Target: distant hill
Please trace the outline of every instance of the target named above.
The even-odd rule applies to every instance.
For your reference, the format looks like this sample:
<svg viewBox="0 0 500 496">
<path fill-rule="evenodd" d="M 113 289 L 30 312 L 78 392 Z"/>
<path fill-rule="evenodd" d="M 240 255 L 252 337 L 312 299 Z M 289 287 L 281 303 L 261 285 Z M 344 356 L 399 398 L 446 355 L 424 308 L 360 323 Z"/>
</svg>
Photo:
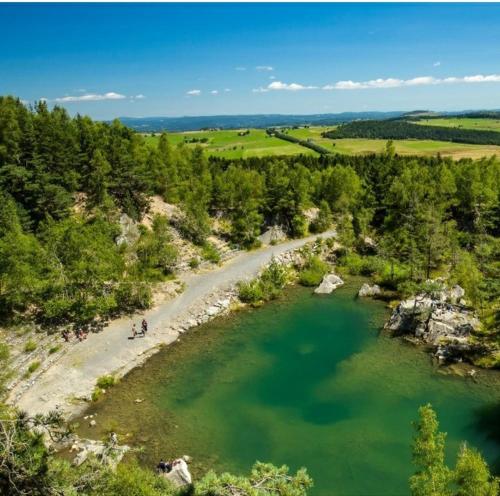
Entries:
<svg viewBox="0 0 500 496">
<path fill-rule="evenodd" d="M 180 131 L 195 131 L 203 129 L 228 129 L 251 128 L 262 128 L 286 126 L 322 125 L 326 126 L 359 120 L 373 119 L 380 120 L 402 116 L 403 112 L 393 111 L 391 112 L 349 112 L 333 114 L 294 115 L 276 114 L 236 115 L 177 117 L 146 117 L 142 118 L 122 117 L 118 118 L 122 123 L 140 132 Z"/>
</svg>

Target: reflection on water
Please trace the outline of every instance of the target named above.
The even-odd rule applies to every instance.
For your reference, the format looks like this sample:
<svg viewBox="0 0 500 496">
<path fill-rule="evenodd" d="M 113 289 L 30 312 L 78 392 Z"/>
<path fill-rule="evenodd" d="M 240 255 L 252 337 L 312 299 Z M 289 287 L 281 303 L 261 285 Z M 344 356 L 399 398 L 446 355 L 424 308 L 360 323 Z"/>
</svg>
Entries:
<svg viewBox="0 0 500 496">
<path fill-rule="evenodd" d="M 416 417 L 418 406 L 431 402 L 439 414 L 442 429 L 448 432 L 447 443 L 449 460 L 452 464 L 460 441 L 465 440 L 481 449 L 490 462 L 498 459 L 499 428 L 494 419 L 499 412 L 490 406 L 493 401 L 500 403 L 500 393 L 496 374 L 480 372 L 476 381 L 443 374 L 432 366 L 426 354 L 397 340 L 378 335 L 378 329 L 387 315 L 382 303 L 354 299 L 356 286 L 350 285 L 327 297 L 312 296 L 308 290 L 294 288 L 285 300 L 206 325 L 183 336 L 180 341 L 162 351 L 112 389 L 104 400 L 93 406 L 90 413 L 97 413 L 98 432 L 83 425 L 81 434 L 104 435 L 107 429 L 116 430 L 122 440 L 145 448 L 138 456 L 143 463 L 152 466 L 161 458 L 189 454 L 193 456 L 195 473 L 200 474 L 208 468 L 246 472 L 256 459 L 289 465 L 293 470 L 305 465 L 315 481 L 314 496 L 407 494 L 407 479 L 411 472 L 410 445 L 412 436 L 411 421 Z"/>
</svg>

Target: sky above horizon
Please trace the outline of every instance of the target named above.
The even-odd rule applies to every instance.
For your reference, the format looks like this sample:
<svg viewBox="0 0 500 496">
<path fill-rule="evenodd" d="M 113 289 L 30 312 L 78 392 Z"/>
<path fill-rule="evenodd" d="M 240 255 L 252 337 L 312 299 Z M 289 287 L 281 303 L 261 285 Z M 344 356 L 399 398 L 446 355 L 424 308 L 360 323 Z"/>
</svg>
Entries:
<svg viewBox="0 0 500 496">
<path fill-rule="evenodd" d="M 192 4 L 0 4 L 0 16 L 3 20 L 0 65 L 0 94 L 13 94 L 27 103 L 44 98 L 51 104 L 63 105 L 72 114 L 79 113 L 102 119 L 119 117 L 278 113 L 291 114 L 333 113 L 351 111 L 499 109 L 500 102 L 500 4 Z"/>
</svg>

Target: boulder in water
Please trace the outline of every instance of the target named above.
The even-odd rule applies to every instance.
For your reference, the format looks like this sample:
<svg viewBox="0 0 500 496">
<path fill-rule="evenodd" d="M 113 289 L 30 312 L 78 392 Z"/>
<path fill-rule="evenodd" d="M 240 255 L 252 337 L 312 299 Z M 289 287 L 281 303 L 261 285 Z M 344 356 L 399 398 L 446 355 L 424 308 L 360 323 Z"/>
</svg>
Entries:
<svg viewBox="0 0 500 496">
<path fill-rule="evenodd" d="M 358 293 L 359 298 L 360 297 L 367 297 L 379 295 L 381 293 L 381 289 L 378 285 L 374 284 L 375 285 L 370 285 L 366 283 L 364 283 L 360 289 Z"/>
<path fill-rule="evenodd" d="M 344 284 L 344 282 L 338 275 L 331 273 L 333 274 L 328 274 L 324 276 L 322 281 L 319 286 L 315 289 L 314 293 L 319 294 L 329 294 L 336 289 Z"/>
</svg>

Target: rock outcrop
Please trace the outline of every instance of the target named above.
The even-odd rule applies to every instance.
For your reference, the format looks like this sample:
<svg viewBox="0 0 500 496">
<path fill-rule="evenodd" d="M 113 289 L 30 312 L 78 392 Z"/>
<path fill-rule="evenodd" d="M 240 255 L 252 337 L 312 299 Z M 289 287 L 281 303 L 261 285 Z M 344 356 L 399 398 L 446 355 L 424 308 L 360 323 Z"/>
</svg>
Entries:
<svg viewBox="0 0 500 496">
<path fill-rule="evenodd" d="M 133 244 L 140 236 L 139 229 L 136 222 L 127 215 L 128 214 L 122 213 L 119 220 L 120 230 L 120 234 L 115 241 L 118 246 L 124 244 L 129 245 Z"/>
<path fill-rule="evenodd" d="M 328 274 L 324 276 L 322 281 L 319 286 L 315 289 L 314 293 L 319 294 L 329 294 L 336 289 L 344 284 L 344 282 L 338 275 L 331 273 L 333 274 Z"/>
<path fill-rule="evenodd" d="M 93 456 L 103 464 L 110 466 L 113 468 L 121 461 L 126 452 L 130 450 L 130 447 L 126 445 L 119 445 L 113 442 L 105 443 L 101 441 L 86 439 L 82 439 L 77 436 L 75 436 L 71 441 L 70 453 L 78 452 L 73 460 L 74 465 L 79 466 L 83 464 L 89 457 Z"/>
<path fill-rule="evenodd" d="M 473 312 L 462 305 L 463 301 L 464 291 L 461 287 L 456 286 L 450 289 L 445 288 L 432 294 L 421 294 L 401 302 L 394 311 L 385 327 L 396 335 L 409 335 L 421 342 L 431 346 L 436 350 L 436 356 L 442 360 L 460 359 L 475 352 L 480 352 L 479 347 L 471 341 L 472 334 L 480 328 L 480 322 Z"/>
<path fill-rule="evenodd" d="M 359 298 L 360 297 L 367 297 L 379 295 L 381 293 L 381 289 L 378 285 L 374 284 L 375 285 L 370 285 L 366 283 L 364 283 L 360 289 L 358 293 Z"/>
<path fill-rule="evenodd" d="M 189 461 L 189 457 L 185 456 L 184 457 L 177 459 L 172 462 L 172 468 L 170 472 L 164 474 L 165 478 L 169 479 L 173 484 L 174 486 L 179 487 L 193 483 L 192 482 L 192 477 L 187 464 L 187 461 Z"/>
</svg>

